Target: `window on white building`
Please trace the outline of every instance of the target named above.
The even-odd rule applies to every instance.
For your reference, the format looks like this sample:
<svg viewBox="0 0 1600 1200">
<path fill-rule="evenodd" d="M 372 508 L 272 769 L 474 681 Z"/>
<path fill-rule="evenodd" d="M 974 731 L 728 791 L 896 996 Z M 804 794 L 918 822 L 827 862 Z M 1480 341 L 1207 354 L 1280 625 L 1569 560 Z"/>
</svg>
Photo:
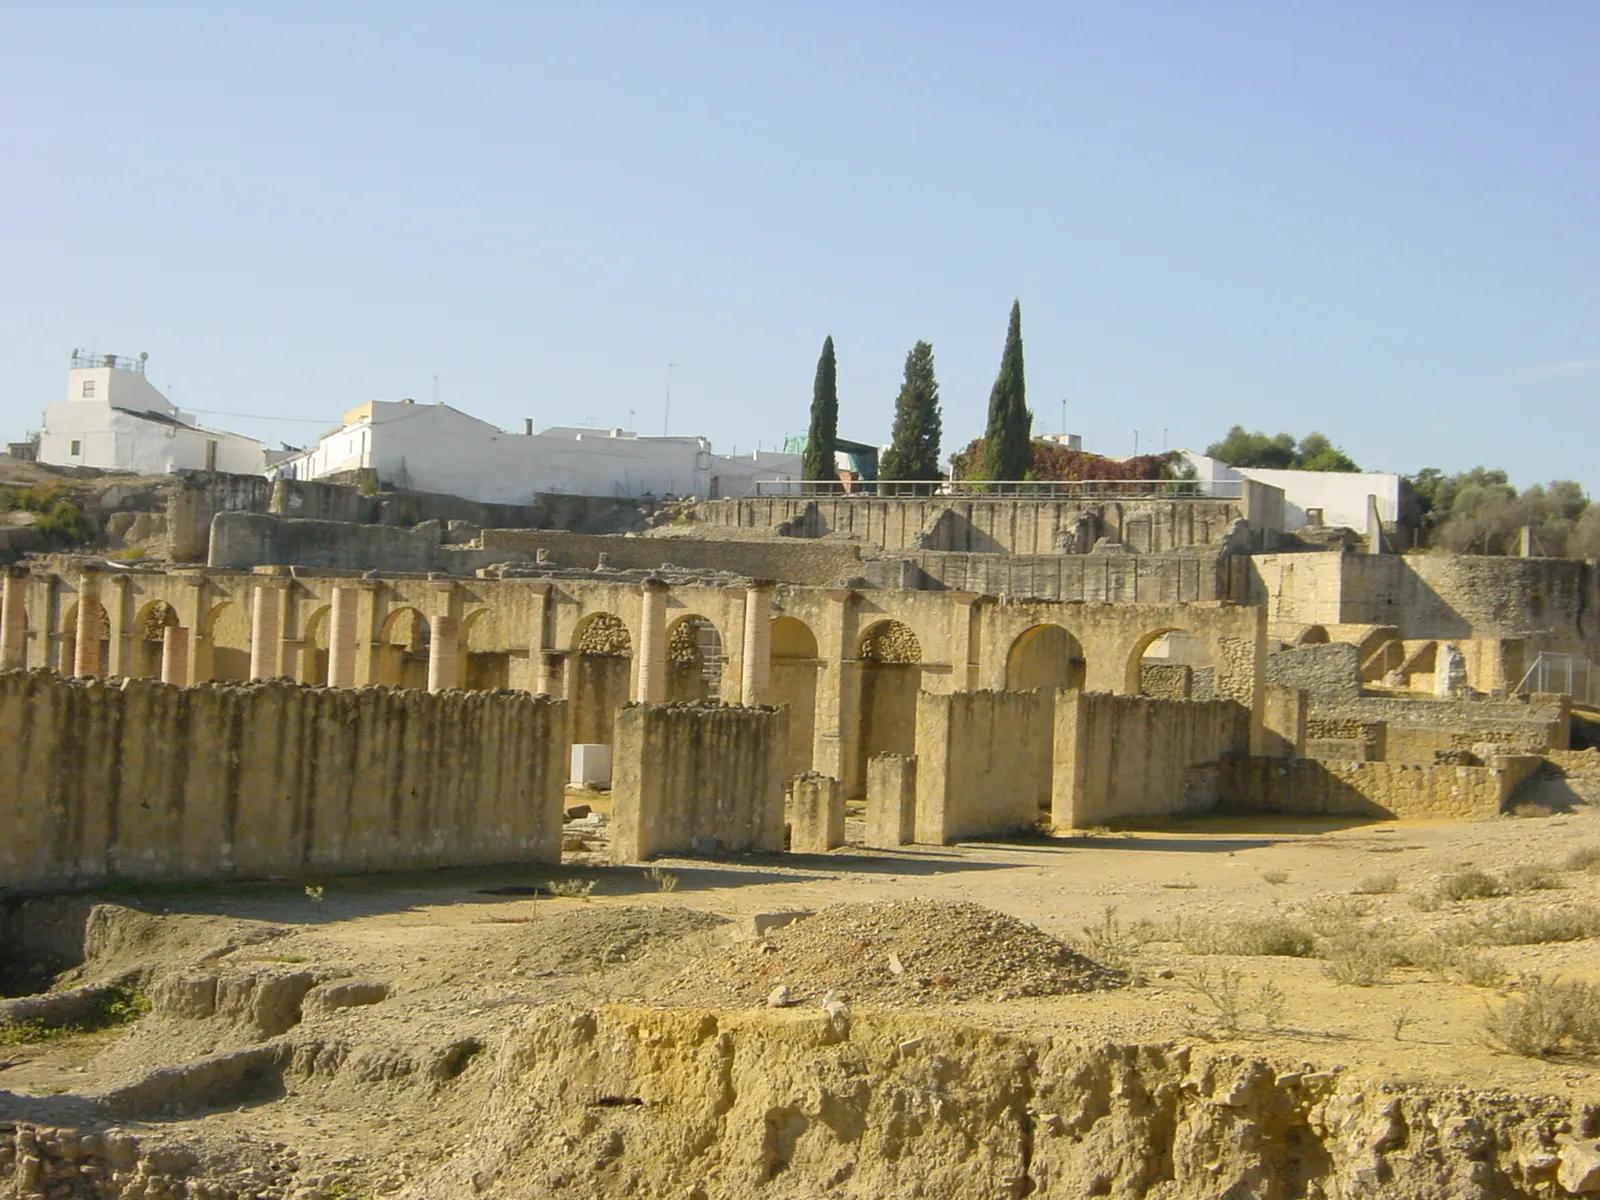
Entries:
<svg viewBox="0 0 1600 1200">
<path fill-rule="evenodd" d="M 81 454 L 81 440 L 71 440 L 69 455 L 76 456 Z"/>
<path fill-rule="evenodd" d="M 83 398 L 90 398 L 94 397 L 95 391 L 95 380 L 85 380 L 82 384 L 82 390 L 81 394 Z"/>
</svg>

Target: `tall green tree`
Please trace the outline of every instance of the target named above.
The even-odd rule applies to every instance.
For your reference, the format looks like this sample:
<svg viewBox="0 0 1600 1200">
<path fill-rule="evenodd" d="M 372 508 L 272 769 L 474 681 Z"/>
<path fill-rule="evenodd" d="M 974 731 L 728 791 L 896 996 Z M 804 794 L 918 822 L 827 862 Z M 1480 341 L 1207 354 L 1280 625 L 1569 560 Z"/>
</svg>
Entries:
<svg viewBox="0 0 1600 1200">
<path fill-rule="evenodd" d="M 879 478 L 888 481 L 937 481 L 941 476 L 939 463 L 942 420 L 931 344 L 919 340 L 908 354 L 905 362 L 904 381 L 897 398 L 891 444 L 880 465 Z"/>
<path fill-rule="evenodd" d="M 1324 434 L 1314 431 L 1297 443 L 1292 433 L 1282 432 L 1271 436 L 1259 431 L 1248 431 L 1241 425 L 1234 425 L 1223 440 L 1209 445 L 1204 453 L 1231 466 L 1333 472 L 1355 472 L 1361 469 L 1342 449 L 1334 445 Z"/>
<path fill-rule="evenodd" d="M 1021 329 L 1020 302 L 1014 300 L 1000 370 L 991 393 L 985 439 L 983 466 L 985 479 L 1008 481 L 1021 480 L 1029 468 L 1032 414 L 1026 406 L 1024 362 Z"/>
<path fill-rule="evenodd" d="M 816 370 L 807 444 L 803 461 L 803 474 L 806 481 L 835 481 L 838 477 L 835 462 L 835 445 L 837 437 L 838 406 L 834 344 L 830 335 L 825 340 Z"/>
</svg>

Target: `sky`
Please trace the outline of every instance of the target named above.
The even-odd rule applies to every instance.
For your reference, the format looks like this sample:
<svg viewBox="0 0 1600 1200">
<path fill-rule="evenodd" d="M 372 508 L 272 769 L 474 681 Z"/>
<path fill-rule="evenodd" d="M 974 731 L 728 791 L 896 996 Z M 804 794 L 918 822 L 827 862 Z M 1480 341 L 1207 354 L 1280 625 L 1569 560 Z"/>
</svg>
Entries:
<svg viewBox="0 0 1600 1200">
<path fill-rule="evenodd" d="M 806 428 L 815 363 L 825 335 L 837 343 L 841 437 L 886 443 L 906 354 L 919 338 L 934 345 L 948 453 L 981 433 L 1013 298 L 1022 303 L 1028 394 L 1037 432 L 1073 431 L 1103 455 L 1208 444 L 1232 426 L 1327 434 L 1368 470 L 1504 466 L 1517 484 L 1573 477 L 1600 495 L 1600 3 L 1564 0 L 1518 5 L 1457 0 L 1193 3 L 585 3 L 12 3 L 0 39 L 0 433 L 12 439 L 38 427 L 44 402 L 64 398 L 71 349 L 149 355 L 150 380 L 205 423 L 302 446 L 368 399 L 440 400 L 506 427 L 590 424 L 709 436 L 720 453 L 772 447 Z"/>
</svg>

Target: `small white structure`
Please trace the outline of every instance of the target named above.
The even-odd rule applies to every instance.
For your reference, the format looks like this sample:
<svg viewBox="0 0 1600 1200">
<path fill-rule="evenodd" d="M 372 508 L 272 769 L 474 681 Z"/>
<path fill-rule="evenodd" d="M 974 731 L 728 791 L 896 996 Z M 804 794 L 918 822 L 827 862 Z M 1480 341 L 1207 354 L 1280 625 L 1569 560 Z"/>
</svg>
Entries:
<svg viewBox="0 0 1600 1200">
<path fill-rule="evenodd" d="M 317 445 L 272 467 L 273 475 L 307 481 L 359 470 L 372 470 L 384 484 L 404 489 L 447 494 L 485 503 L 528 504 L 540 493 L 635 498 L 644 496 L 713 498 L 749 495 L 757 482 L 800 478 L 801 456 L 769 453 L 734 458 L 713 454 L 708 439 L 697 437 L 641 437 L 632 431 L 553 427 L 536 434 L 527 420 L 521 433 L 512 433 L 444 404 L 419 405 L 410 399 L 394 402 L 372 401 L 345 413 L 343 426 L 322 436 Z"/>
<path fill-rule="evenodd" d="M 1398 522 L 1402 510 L 1402 475 L 1371 472 L 1324 472 L 1287 469 L 1235 468 L 1215 458 L 1187 450 L 1178 451 L 1188 465 L 1194 468 L 1204 494 L 1237 494 L 1237 485 L 1245 478 L 1282 489 L 1284 496 L 1284 530 L 1291 532 L 1308 526 L 1307 511 L 1321 510 L 1324 525 L 1344 527 L 1368 533 L 1369 497 L 1375 499 L 1379 518 L 1388 526 Z"/>
<path fill-rule="evenodd" d="M 160 474 L 184 470 L 212 470 L 244 474 L 261 474 L 265 465 L 264 444 L 252 438 L 199 426 L 191 415 L 182 412 L 145 378 L 147 356 L 85 355 L 74 349 L 69 364 L 67 399 L 45 405 L 43 427 L 39 436 L 38 461 L 50 464 Z"/>
</svg>

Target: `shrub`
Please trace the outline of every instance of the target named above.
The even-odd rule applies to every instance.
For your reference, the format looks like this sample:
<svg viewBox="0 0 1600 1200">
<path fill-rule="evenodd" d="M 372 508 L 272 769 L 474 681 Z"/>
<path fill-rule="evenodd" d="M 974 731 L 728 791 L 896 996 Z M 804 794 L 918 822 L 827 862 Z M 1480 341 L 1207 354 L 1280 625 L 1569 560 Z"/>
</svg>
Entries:
<svg viewBox="0 0 1600 1200">
<path fill-rule="evenodd" d="M 1314 933 L 1325 938 L 1336 938 L 1347 935 L 1359 930 L 1361 923 L 1371 913 L 1371 906 L 1364 901 L 1343 897 L 1311 900 L 1302 905 L 1299 912 Z"/>
<path fill-rule="evenodd" d="M 1355 895 L 1381 895 L 1394 893 L 1398 888 L 1398 877 L 1392 873 L 1381 873 L 1364 878 L 1353 890 Z"/>
<path fill-rule="evenodd" d="M 1568 854 L 1562 865 L 1565 870 L 1571 871 L 1600 872 L 1600 845 L 1588 845 L 1576 849 Z"/>
<path fill-rule="evenodd" d="M 1204 1012 L 1198 1004 L 1187 1004 L 1186 1009 L 1191 1015 L 1190 1030 L 1196 1035 L 1209 1038 L 1218 1035 L 1233 1035 L 1239 1033 L 1246 1017 L 1253 1014 L 1259 1018 L 1265 1030 L 1270 1031 L 1279 1025 L 1286 1002 L 1283 991 L 1270 982 L 1263 983 L 1253 997 L 1244 994 L 1241 971 L 1224 966 L 1214 973 L 1203 967 L 1194 972 L 1188 981 L 1188 988 L 1203 999 L 1209 1007 Z M 1201 1024 L 1202 1018 L 1210 1024 Z"/>
<path fill-rule="evenodd" d="M 1524 864 L 1512 868 L 1506 875 L 1506 884 L 1512 892 L 1522 893 L 1534 891 L 1559 889 L 1564 886 L 1558 868 L 1549 864 Z"/>
<path fill-rule="evenodd" d="M 1600 988 L 1587 984 L 1544 979 L 1536 975 L 1523 978 L 1520 995 L 1514 996 L 1484 1018 L 1482 1028 L 1491 1045 L 1504 1051 L 1526 1057 L 1547 1057 L 1564 1053 L 1591 1054 L 1600 1050 Z"/>
<path fill-rule="evenodd" d="M 0 1045 L 16 1045 L 58 1040 L 122 1026 L 138 1020 L 151 1009 L 149 997 L 132 987 L 114 985 L 102 989 L 96 997 L 92 1008 L 78 1021 L 56 1025 L 35 1021 L 0 1023 Z"/>
<path fill-rule="evenodd" d="M 1314 949 L 1314 939 L 1310 931 L 1281 915 L 1264 918 L 1242 920 L 1231 924 L 1209 923 L 1186 923 L 1179 928 L 1179 938 L 1191 954 L 1284 957 L 1309 957 Z"/>
<path fill-rule="evenodd" d="M 1352 934 L 1330 941 L 1322 953 L 1325 974 L 1338 983 L 1366 987 L 1381 983 L 1395 966 L 1402 965 L 1406 960 L 1391 938 L 1370 929 L 1361 929 Z"/>
<path fill-rule="evenodd" d="M 1472 867 L 1451 873 L 1439 881 L 1436 892 L 1440 899 L 1451 901 L 1465 901 L 1489 898 L 1504 895 L 1507 890 L 1502 880 L 1487 872 Z"/>
<path fill-rule="evenodd" d="M 1452 946 L 1434 938 L 1425 938 L 1396 944 L 1396 949 L 1410 965 L 1429 971 L 1442 980 L 1454 980 L 1476 987 L 1491 987 L 1497 985 L 1505 974 L 1497 960 L 1483 951 L 1467 947 Z"/>
<path fill-rule="evenodd" d="M 1116 906 L 1106 906 L 1100 922 L 1082 927 L 1083 936 L 1078 941 L 1078 947 L 1085 955 L 1127 975 L 1131 986 L 1142 986 L 1145 981 L 1143 968 L 1138 961 L 1148 943 L 1156 938 L 1156 928 L 1145 919 L 1126 926 L 1118 919 Z"/>
<path fill-rule="evenodd" d="M 1460 924 L 1445 931 L 1446 940 L 1458 945 L 1513 946 L 1572 942 L 1600 935 L 1600 910 L 1592 906 L 1579 906 L 1573 908 L 1513 909 Z"/>
<path fill-rule="evenodd" d="M 1289 873 L 1284 870 L 1270 870 L 1262 873 L 1262 879 L 1269 884 L 1274 885 L 1281 885 L 1287 883 L 1289 878 Z"/>
<path fill-rule="evenodd" d="M 596 885 L 596 880 L 574 880 L 547 881 L 545 887 L 552 896 L 563 898 L 573 898 L 587 900 Z"/>
</svg>

